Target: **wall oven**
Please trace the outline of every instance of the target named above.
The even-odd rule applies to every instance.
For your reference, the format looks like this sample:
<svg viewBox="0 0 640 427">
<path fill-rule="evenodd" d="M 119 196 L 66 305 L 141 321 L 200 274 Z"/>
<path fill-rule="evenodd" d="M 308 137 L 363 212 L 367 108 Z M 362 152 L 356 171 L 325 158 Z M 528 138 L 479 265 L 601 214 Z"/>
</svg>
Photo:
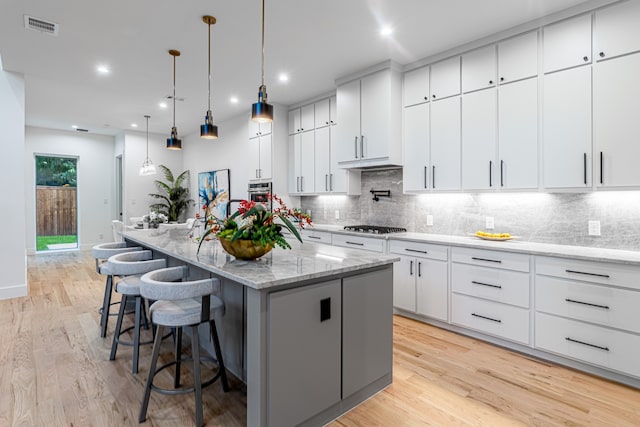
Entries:
<svg viewBox="0 0 640 427">
<path fill-rule="evenodd" d="M 272 182 L 264 182 L 262 183 L 248 183 L 248 200 L 264 204 L 270 211 L 272 208 L 272 200 L 268 199 L 267 194 L 272 193 Z"/>
</svg>

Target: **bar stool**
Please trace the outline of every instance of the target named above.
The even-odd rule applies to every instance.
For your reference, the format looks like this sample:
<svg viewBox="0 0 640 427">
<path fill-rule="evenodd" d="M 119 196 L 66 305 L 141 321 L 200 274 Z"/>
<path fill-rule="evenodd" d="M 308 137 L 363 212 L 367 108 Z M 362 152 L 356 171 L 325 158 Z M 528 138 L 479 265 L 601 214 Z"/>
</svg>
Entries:
<svg viewBox="0 0 640 427">
<path fill-rule="evenodd" d="M 151 364 L 139 417 L 139 422 L 145 422 L 150 396 L 152 390 L 165 394 L 181 394 L 195 392 L 196 426 L 203 426 L 202 389 L 220 378 L 225 392 L 229 390 L 228 383 L 214 318 L 215 314 L 224 312 L 224 302 L 212 293 L 219 283 L 219 279 L 208 279 L 192 281 L 184 281 L 188 272 L 188 267 L 182 266 L 153 271 L 142 276 L 141 295 L 146 299 L 157 300 L 150 306 L 150 315 L 153 324 L 157 326 L 155 334 Z M 181 361 L 180 346 L 180 337 L 177 341 L 175 360 L 156 369 L 164 327 L 174 328 L 178 330 L 178 338 L 183 327 L 190 327 L 191 333 L 194 386 L 187 388 L 179 388 L 180 365 Z M 219 369 L 214 377 L 204 382 L 201 378 L 200 362 L 211 358 L 201 357 L 198 330 L 198 325 L 208 322 Z M 174 389 L 164 389 L 153 384 L 155 375 L 166 368 L 175 365 L 176 369 L 174 380 Z"/>
<path fill-rule="evenodd" d="M 110 306 L 111 306 L 111 298 L 113 283 L 113 275 L 108 269 L 107 261 L 109 257 L 120 253 L 143 250 L 141 247 L 127 247 L 125 242 L 117 242 L 113 243 L 106 243 L 97 245 L 92 248 L 92 254 L 95 259 L 96 267 L 96 272 L 102 275 L 106 275 L 105 289 L 102 308 L 100 309 L 101 317 L 101 330 L 100 335 L 102 338 L 106 337 L 107 326 Z"/>
<path fill-rule="evenodd" d="M 110 360 L 115 360 L 118 344 L 133 346 L 132 374 L 138 374 L 139 346 L 143 344 L 152 344 L 153 340 L 140 343 L 140 326 L 141 318 L 144 317 L 145 323 L 147 318 L 142 308 L 142 298 L 140 294 L 141 275 L 159 269 L 166 268 L 166 259 L 152 259 L 153 255 L 151 250 L 143 250 L 141 251 L 127 252 L 111 256 L 108 260 L 107 268 L 113 276 L 120 276 L 115 285 L 115 290 L 122 295 L 121 301 L 111 348 Z M 135 298 L 135 312 L 134 325 L 122 330 L 122 324 L 127 302 L 131 298 Z M 121 335 L 131 330 L 134 330 L 133 342 L 121 340 Z"/>
</svg>

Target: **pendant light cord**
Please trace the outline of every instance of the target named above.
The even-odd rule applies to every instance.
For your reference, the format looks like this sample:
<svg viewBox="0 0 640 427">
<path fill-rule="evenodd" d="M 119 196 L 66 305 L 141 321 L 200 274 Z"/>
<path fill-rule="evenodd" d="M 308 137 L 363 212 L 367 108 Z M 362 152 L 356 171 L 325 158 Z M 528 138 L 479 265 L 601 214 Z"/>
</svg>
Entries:
<svg viewBox="0 0 640 427">
<path fill-rule="evenodd" d="M 148 125 L 150 116 L 146 115 L 145 114 L 146 122 L 146 157 L 147 161 L 149 159 L 148 150 L 148 133 L 149 133 L 148 129 Z"/>
<path fill-rule="evenodd" d="M 176 57 L 174 54 L 173 59 L 173 127 L 175 127 L 175 115 L 176 97 L 176 93 L 175 89 L 176 83 Z"/>
<path fill-rule="evenodd" d="M 211 110 L 211 24 L 209 21 L 208 26 L 208 110 Z"/>
<path fill-rule="evenodd" d="M 262 54 L 261 58 L 262 70 L 261 68 L 262 76 L 262 86 L 264 86 L 264 43 L 265 13 L 265 0 L 262 0 Z"/>
</svg>

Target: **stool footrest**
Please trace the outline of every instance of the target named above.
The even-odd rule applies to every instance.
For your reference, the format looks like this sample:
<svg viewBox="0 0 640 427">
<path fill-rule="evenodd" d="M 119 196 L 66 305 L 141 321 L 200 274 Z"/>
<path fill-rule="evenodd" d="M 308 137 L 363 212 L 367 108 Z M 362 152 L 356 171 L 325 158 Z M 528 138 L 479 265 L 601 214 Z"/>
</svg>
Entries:
<svg viewBox="0 0 640 427">
<path fill-rule="evenodd" d="M 179 395 L 194 392 L 195 388 L 194 386 L 169 389 L 160 387 L 155 385 L 152 379 L 152 382 L 150 386 L 152 390 L 156 391 L 162 394 L 171 395 Z M 218 371 L 213 377 L 201 383 L 201 387 L 204 388 L 212 384 L 221 377 L 222 371 L 218 365 Z M 174 360 L 167 363 L 156 369 L 153 375 L 154 378 L 161 371 L 169 367 L 176 365 L 177 361 Z M 200 357 L 200 362 L 207 361 L 218 363 L 216 360 L 210 357 Z M 179 362 L 192 362 L 194 358 L 188 357 L 190 358 L 181 358 Z"/>
</svg>

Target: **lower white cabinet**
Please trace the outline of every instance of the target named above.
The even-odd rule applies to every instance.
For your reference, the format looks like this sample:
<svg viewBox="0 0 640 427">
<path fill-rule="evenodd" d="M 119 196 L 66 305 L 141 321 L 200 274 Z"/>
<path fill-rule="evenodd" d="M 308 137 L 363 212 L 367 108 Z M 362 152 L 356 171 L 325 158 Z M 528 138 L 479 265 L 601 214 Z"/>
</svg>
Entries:
<svg viewBox="0 0 640 427">
<path fill-rule="evenodd" d="M 331 244 L 331 235 L 329 232 L 313 230 L 309 229 L 304 229 L 299 231 L 304 241 L 318 243 Z"/>
<path fill-rule="evenodd" d="M 343 234 L 333 234 L 332 239 L 332 243 L 334 246 L 338 246 L 384 253 L 386 250 L 386 240 L 379 238 L 359 236 Z"/>
</svg>

